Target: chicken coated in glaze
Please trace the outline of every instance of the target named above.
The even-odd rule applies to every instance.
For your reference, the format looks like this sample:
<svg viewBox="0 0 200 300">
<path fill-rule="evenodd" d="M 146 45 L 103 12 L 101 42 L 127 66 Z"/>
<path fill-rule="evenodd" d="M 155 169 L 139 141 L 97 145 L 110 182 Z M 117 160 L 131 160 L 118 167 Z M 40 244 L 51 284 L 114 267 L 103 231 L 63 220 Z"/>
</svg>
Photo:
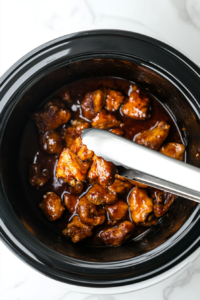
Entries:
<svg viewBox="0 0 200 300">
<path fill-rule="evenodd" d="M 77 181 L 75 185 L 74 186 L 70 186 L 68 187 L 68 191 L 72 194 L 76 194 L 76 195 L 81 193 L 84 187 L 84 184 L 81 182 Z"/>
<path fill-rule="evenodd" d="M 148 185 L 141 183 L 130 179 L 124 178 L 126 177 L 121 176 L 118 174 L 116 174 L 115 177 L 115 179 L 117 179 L 121 181 L 125 182 L 125 186 L 128 181 L 132 186 L 137 186 L 141 188 L 148 188 Z M 128 185 L 127 186 L 128 188 Z"/>
<path fill-rule="evenodd" d="M 88 201 L 86 196 L 85 196 L 80 199 L 80 200 L 76 210 L 79 215 L 81 222 L 85 223 L 83 224 L 91 225 L 95 226 L 100 225 L 104 223 L 106 219 L 106 213 L 104 209 L 100 207 L 95 205 L 92 203 Z"/>
<path fill-rule="evenodd" d="M 72 220 L 67 226 L 67 228 L 62 231 L 63 234 L 71 239 L 73 243 L 79 242 L 87 237 L 89 237 L 92 235 L 92 231 L 94 227 L 91 225 L 87 225 L 82 223 L 77 215 L 72 218 Z"/>
<path fill-rule="evenodd" d="M 125 180 L 115 179 L 114 183 L 107 188 L 114 193 L 120 195 L 118 194 L 128 193 L 133 187 L 131 183 L 129 181 Z M 117 173 L 116 175 L 118 175 Z"/>
<path fill-rule="evenodd" d="M 111 132 L 117 135 L 122 136 L 123 136 L 124 132 L 123 128 L 122 128 L 118 127 L 120 128 L 115 128 L 108 130 Z"/>
<path fill-rule="evenodd" d="M 92 203 L 96 205 L 107 204 L 111 204 L 117 201 L 117 195 L 112 192 L 106 188 L 98 184 L 94 184 L 89 190 L 86 195 L 87 199 Z"/>
<path fill-rule="evenodd" d="M 64 148 L 59 158 L 56 169 L 56 174 L 57 178 L 61 178 L 64 181 L 69 183 L 69 185 L 75 186 L 77 181 L 81 181 L 79 182 L 85 181 L 87 174 L 89 168 L 91 164 L 90 162 L 83 162 L 78 158 L 76 154 L 73 153 L 70 149 L 66 148 Z"/>
<path fill-rule="evenodd" d="M 105 160 L 101 157 L 94 155 L 93 157 L 93 161 L 92 165 L 88 174 L 89 179 L 91 183 L 98 183 L 104 186 L 108 186 L 112 184 L 113 183 L 115 179 L 115 175 L 117 171 L 116 166 L 111 162 L 109 162 Z"/>
<path fill-rule="evenodd" d="M 61 134 L 59 132 L 51 130 L 52 131 L 48 131 L 43 134 L 40 135 L 40 144 L 43 151 L 48 154 L 59 154 L 62 152 L 63 148 L 63 142 Z"/>
<path fill-rule="evenodd" d="M 82 112 L 84 117 L 90 120 L 102 109 L 105 104 L 105 101 L 106 95 L 105 91 L 99 90 L 95 90 L 97 91 L 87 93 L 81 103 Z"/>
<path fill-rule="evenodd" d="M 101 238 L 103 242 L 107 245 L 114 246 L 119 246 L 126 240 L 131 237 L 132 234 L 135 228 L 135 225 L 129 221 L 125 221 L 121 223 L 116 227 L 112 228 L 106 230 L 101 233 Z"/>
<path fill-rule="evenodd" d="M 94 152 L 90 150 L 88 150 L 87 146 L 82 143 L 82 138 L 78 137 L 80 138 L 76 138 L 73 142 L 71 146 L 71 150 L 83 161 L 92 160 L 93 156 L 94 156 Z"/>
<path fill-rule="evenodd" d="M 169 209 L 172 204 L 173 204 L 177 197 L 177 196 L 158 189 L 152 188 L 150 188 L 151 192 L 151 195 L 154 200 L 154 214 L 156 217 L 160 217 L 164 215 Z"/>
<path fill-rule="evenodd" d="M 143 97 L 140 95 L 140 91 L 137 87 L 136 84 L 133 88 L 133 90 L 130 95 L 127 102 L 121 107 L 121 110 L 124 115 L 133 119 L 140 120 L 144 120 L 147 118 L 148 114 L 148 107 L 150 102 L 148 98 L 147 97 Z"/>
<path fill-rule="evenodd" d="M 104 109 L 97 113 L 96 115 L 92 120 L 91 125 L 92 127 L 102 129 L 106 129 L 115 128 L 120 126 L 121 122 L 120 120 L 117 120 L 116 116 L 112 113 L 108 112 Z"/>
<path fill-rule="evenodd" d="M 63 89 L 57 94 L 57 98 L 50 101 L 46 104 L 43 111 L 46 111 L 55 106 L 60 110 L 68 109 L 71 114 L 70 120 L 57 128 L 43 131 L 39 130 L 41 147 L 32 161 L 48 168 L 52 178 L 45 187 L 43 194 L 47 191 L 53 191 L 62 198 L 61 205 L 65 210 L 61 217 L 53 226 L 60 230 L 66 228 L 63 233 L 75 243 L 93 235 L 95 236 L 85 242 L 88 246 L 92 244 L 104 244 L 112 246 L 121 245 L 129 236 L 131 237 L 135 226 L 139 226 L 135 236 L 142 231 L 140 226 L 147 227 L 154 225 L 169 208 L 174 200 L 172 195 L 161 191 L 153 192 L 147 185 L 122 177 L 117 174 L 116 166 L 111 166 L 103 158 L 99 158 L 82 143 L 81 134 L 83 130 L 92 127 L 104 129 L 131 140 L 138 138 L 137 133 L 149 132 L 148 128 L 155 129 L 151 126 L 161 120 L 168 122 L 169 117 L 151 95 L 151 107 L 148 98 L 143 95 L 135 85 L 129 98 L 128 95 L 131 85 L 122 85 L 118 92 L 116 81 L 107 81 L 105 85 L 101 83 L 102 78 L 99 85 L 93 84 L 92 88 L 88 88 L 88 83 L 76 86 L 76 90 L 71 87 Z M 181 142 L 173 125 L 169 137 L 158 146 L 160 135 L 159 131 L 151 136 L 152 132 L 146 138 L 142 137 L 142 143 L 167 155 L 182 160 L 183 153 L 175 150 L 169 145 L 177 143 L 163 143 L 174 141 Z M 40 168 L 39 172 L 30 179 L 37 187 L 45 185 L 45 171 Z M 57 168 L 57 176 L 63 180 L 53 178 L 57 162 L 57 155 L 64 151 L 68 147 L 66 159 L 59 160 Z M 132 194 L 135 189 L 142 191 L 146 196 L 139 197 L 138 193 Z M 129 201 L 130 207 L 127 203 L 131 195 L 134 200 Z M 81 95 L 85 96 L 80 106 Z M 127 108 L 127 113 L 123 114 L 123 109 Z M 137 208 L 132 208 L 135 200 Z M 120 155 L 126 155 L 126 149 Z M 88 90 L 95 91 L 86 94 Z M 72 97 L 69 95 L 69 89 Z M 131 215 L 135 217 L 136 222 Z"/>
<path fill-rule="evenodd" d="M 125 97 L 124 97 L 122 93 L 114 90 L 110 90 L 107 96 L 106 100 L 106 104 L 105 108 L 109 111 L 117 111 L 122 103 Z"/>
<path fill-rule="evenodd" d="M 39 203 L 39 207 L 42 211 L 47 219 L 50 221 L 54 221 L 58 219 L 62 216 L 63 212 L 65 209 L 62 204 L 61 201 L 60 197 L 53 192 L 47 192 L 44 196 L 43 194 L 43 199 L 41 203 Z"/>
<path fill-rule="evenodd" d="M 136 136 L 135 141 L 137 143 L 143 145 L 147 147 L 158 151 L 161 145 L 167 137 L 169 133 L 170 125 L 169 125 L 165 122 L 160 122 L 154 127 L 146 131 L 144 131 Z"/>
<path fill-rule="evenodd" d="M 48 170 L 46 169 L 41 170 L 41 165 L 37 164 L 34 164 L 30 166 L 29 173 L 29 183 L 33 186 L 37 188 L 41 188 L 42 187 L 48 182 L 50 178 L 50 174 Z"/>
<path fill-rule="evenodd" d="M 78 119 L 77 119 L 72 122 L 72 126 L 68 127 L 64 132 L 64 137 L 66 144 L 66 145 L 69 149 L 76 138 L 80 137 L 81 134 L 84 129 L 90 128 L 90 123 L 80 118 Z"/>
<path fill-rule="evenodd" d="M 53 100 L 47 103 L 44 109 L 33 114 L 32 118 L 35 122 L 40 132 L 45 132 L 49 130 L 53 130 L 68 122 L 71 117 L 71 112 L 63 107 L 63 103 L 56 99 L 53 102 Z"/>
<path fill-rule="evenodd" d="M 115 203 L 110 205 L 106 205 L 105 208 L 108 211 L 110 219 L 112 220 L 116 220 L 117 221 L 122 219 L 126 216 L 128 211 L 128 207 L 127 203 L 122 200 L 120 200 Z"/>
<path fill-rule="evenodd" d="M 70 213 L 73 214 L 76 210 L 76 208 L 78 204 L 79 200 L 79 196 L 68 193 L 65 193 L 63 197 L 64 203 Z"/>
<path fill-rule="evenodd" d="M 182 161 L 184 160 L 185 150 L 185 146 L 181 144 L 177 143 L 168 143 L 164 145 L 163 145 L 159 151 L 160 152 L 166 155 L 176 159 Z"/>
<path fill-rule="evenodd" d="M 139 188 L 136 186 L 132 191 L 129 197 L 128 201 L 130 206 L 131 216 L 133 221 L 137 224 L 141 222 L 144 222 L 148 216 L 153 210 L 153 200 L 147 195 L 147 191 L 144 189 Z"/>
</svg>

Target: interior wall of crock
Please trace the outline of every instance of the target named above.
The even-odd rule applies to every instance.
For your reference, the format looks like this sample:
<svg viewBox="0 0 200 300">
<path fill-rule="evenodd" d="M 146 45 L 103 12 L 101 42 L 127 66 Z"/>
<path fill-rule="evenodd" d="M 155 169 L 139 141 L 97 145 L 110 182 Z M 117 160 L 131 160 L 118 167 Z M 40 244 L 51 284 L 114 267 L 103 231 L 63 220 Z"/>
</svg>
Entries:
<svg viewBox="0 0 200 300">
<path fill-rule="evenodd" d="M 61 253 L 74 258 L 93 261 L 114 261 L 121 260 L 137 256 L 148 252 L 169 239 L 182 225 L 186 221 L 193 211 L 195 207 L 194 203 L 185 199 L 178 199 L 171 208 L 167 217 L 165 216 L 154 226 L 148 230 L 144 237 L 142 236 L 115 249 L 107 247 L 89 247 L 83 243 L 81 247 L 77 244 L 73 244 L 61 235 L 58 235 L 47 226 L 47 222 L 37 217 L 28 204 L 27 196 L 23 190 L 19 173 L 19 159 L 21 138 L 31 113 L 46 99 L 54 92 L 65 85 L 80 79 L 101 76 L 111 76 L 123 78 L 135 82 L 142 88 L 150 92 L 162 102 L 172 114 L 178 124 L 180 129 L 184 128 L 183 135 L 183 141 L 187 146 L 187 158 L 189 163 L 200 167 L 200 161 L 196 157 L 196 150 L 198 147 L 198 138 L 200 130 L 200 122 L 190 105 L 180 92 L 168 81 L 156 73 L 140 64 L 114 59 L 93 59 L 76 62 L 59 68 L 45 76 L 30 87 L 18 102 L 10 115 L 6 125 L 1 146 L 1 160 L 0 164 L 3 184 L 7 198 L 17 216 L 30 233 L 47 246 Z M 28 172 L 26 172 L 27 180 L 28 183 Z"/>
</svg>

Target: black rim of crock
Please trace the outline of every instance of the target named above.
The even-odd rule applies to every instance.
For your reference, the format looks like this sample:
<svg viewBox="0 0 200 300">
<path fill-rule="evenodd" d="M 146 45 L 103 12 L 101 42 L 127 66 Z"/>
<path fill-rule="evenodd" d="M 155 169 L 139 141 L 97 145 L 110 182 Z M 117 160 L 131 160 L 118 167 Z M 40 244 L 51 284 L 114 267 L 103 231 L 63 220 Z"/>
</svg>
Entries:
<svg viewBox="0 0 200 300">
<path fill-rule="evenodd" d="M 23 57 L 17 62 L 3 75 L 1 80 L 2 88 L 0 99 L 5 103 L 1 113 L 0 128 L 0 140 L 1 142 L 7 119 L 15 104 L 26 90 L 38 80 L 56 68 L 79 60 L 95 58 L 117 58 L 139 63 L 150 68 L 172 82 L 186 96 L 190 94 L 190 103 L 198 116 L 200 116 L 200 105 L 197 99 L 200 94 L 200 69 L 186 57 L 171 47 L 157 40 L 140 34 L 117 30 L 95 30 L 76 33 L 64 36 L 40 46 Z M 118 262 L 108 263 L 96 263 L 78 260 L 63 255 L 49 248 L 37 240 L 22 224 L 16 216 L 9 203 L 1 181 L 0 183 L 0 215 L 2 239 L 8 247 L 24 261 L 42 273 L 54 279 L 76 285 L 94 287 L 115 287 L 140 282 L 156 276 L 170 269 L 185 259 L 199 247 L 200 205 L 198 205 L 192 215 L 176 234 L 163 244 L 143 256 Z M 133 267 L 149 270 L 142 275 L 132 276 Z M 113 279 L 112 277 L 115 273 L 122 274 L 121 279 Z M 32 74 L 29 70 L 38 63 L 38 67 Z M 100 279 L 105 275 L 109 275 L 109 279 Z M 145 47 L 148 47 L 148 56 L 146 52 Z M 14 85 L 19 78 L 18 85 Z M 63 53 L 59 57 L 58 53 Z M 148 269 L 152 265 L 155 267 Z"/>
</svg>

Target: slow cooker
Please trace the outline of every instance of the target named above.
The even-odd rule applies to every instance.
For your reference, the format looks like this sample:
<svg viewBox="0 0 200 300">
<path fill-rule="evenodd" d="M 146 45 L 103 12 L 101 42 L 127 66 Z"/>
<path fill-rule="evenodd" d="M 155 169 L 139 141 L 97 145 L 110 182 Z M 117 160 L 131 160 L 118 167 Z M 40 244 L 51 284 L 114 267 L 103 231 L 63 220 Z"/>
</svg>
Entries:
<svg viewBox="0 0 200 300">
<path fill-rule="evenodd" d="M 40 272 L 56 280 L 71 285 L 74 290 L 84 291 L 84 287 L 90 287 L 92 291 L 98 290 L 99 294 L 114 290 L 124 292 L 148 286 L 161 280 L 170 274 L 170 270 L 179 268 L 187 257 L 199 247 L 200 239 L 200 204 L 179 197 L 166 216 L 144 234 L 119 247 L 114 248 L 106 247 L 90 247 L 74 244 L 51 231 L 35 214 L 29 205 L 20 180 L 19 171 L 19 155 L 21 138 L 26 124 L 32 112 L 51 94 L 66 84 L 85 78 L 100 76 L 112 76 L 122 78 L 136 82 L 161 100 L 163 104 L 173 116 L 180 129 L 183 128 L 182 137 L 187 147 L 187 162 L 200 168 L 200 160 L 196 155 L 200 150 L 200 69 L 186 57 L 171 47 L 159 41 L 146 36 L 130 32 L 115 30 L 96 30 L 72 34 L 58 38 L 35 49 L 15 63 L 3 76 L 1 80 L 1 92 L 0 96 L 2 108 L 0 124 L 0 210 L 1 232 L 2 238 L 6 245 L 24 261 Z"/>
</svg>

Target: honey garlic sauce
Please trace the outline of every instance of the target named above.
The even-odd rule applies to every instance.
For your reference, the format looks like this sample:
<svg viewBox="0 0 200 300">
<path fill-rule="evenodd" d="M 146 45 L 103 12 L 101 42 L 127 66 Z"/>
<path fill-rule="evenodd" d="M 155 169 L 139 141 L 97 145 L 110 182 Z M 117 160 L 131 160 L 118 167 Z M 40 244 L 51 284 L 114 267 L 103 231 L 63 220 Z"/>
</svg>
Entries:
<svg viewBox="0 0 200 300">
<path fill-rule="evenodd" d="M 34 122 L 30 120 L 27 125 L 24 132 L 21 145 L 19 162 L 20 168 L 20 174 L 22 181 L 24 193 L 27 200 L 37 216 L 58 234 L 62 235 L 61 231 L 65 229 L 70 219 L 78 213 L 74 212 L 72 215 L 66 208 L 61 219 L 51 222 L 47 221 L 38 207 L 39 202 L 41 202 L 43 195 L 50 190 L 60 196 L 62 201 L 64 194 L 69 192 L 67 183 L 57 179 L 55 175 L 55 170 L 59 155 L 47 154 L 43 152 L 40 146 L 38 131 Z M 70 122 L 82 116 L 81 106 L 81 102 L 87 92 L 93 91 L 97 89 L 108 88 L 122 92 L 127 98 L 130 94 L 134 83 L 120 78 L 104 77 L 100 77 L 98 78 L 89 78 L 72 83 L 55 92 L 45 102 L 57 97 L 63 90 L 67 89 L 72 100 L 67 101 L 67 106 L 72 114 L 71 121 L 59 128 L 61 131 L 66 127 L 70 126 Z M 146 96 L 148 96 L 150 100 L 150 107 L 149 116 L 146 120 L 140 121 L 131 119 L 122 115 L 123 114 L 119 111 L 113 113 L 124 123 L 124 135 L 128 140 L 133 140 L 136 134 L 155 126 L 158 122 L 163 121 L 167 122 L 170 126 L 170 132 L 165 142 L 171 142 L 182 143 L 179 131 L 177 126 L 167 110 L 161 103 L 161 102 L 148 92 L 142 90 Z M 40 163 L 43 169 L 48 169 L 50 173 L 51 178 L 43 188 L 38 189 L 31 187 L 28 180 L 29 168 L 32 163 Z M 99 237 L 102 230 L 119 225 L 119 220 L 112 225 L 110 225 L 111 221 L 107 211 L 107 221 L 94 229 L 94 234 L 89 238 L 82 242 L 88 245 L 103 245 Z M 77 199 L 77 203 L 73 203 L 74 207 L 76 207 L 80 198 L 86 194 L 91 185 L 87 180 L 84 185 L 84 189 Z M 149 229 L 146 227 L 137 226 L 134 233 L 134 237 Z M 117 199 L 127 202 L 128 194 L 124 194 Z M 130 220 L 128 212 L 123 220 Z"/>
</svg>

